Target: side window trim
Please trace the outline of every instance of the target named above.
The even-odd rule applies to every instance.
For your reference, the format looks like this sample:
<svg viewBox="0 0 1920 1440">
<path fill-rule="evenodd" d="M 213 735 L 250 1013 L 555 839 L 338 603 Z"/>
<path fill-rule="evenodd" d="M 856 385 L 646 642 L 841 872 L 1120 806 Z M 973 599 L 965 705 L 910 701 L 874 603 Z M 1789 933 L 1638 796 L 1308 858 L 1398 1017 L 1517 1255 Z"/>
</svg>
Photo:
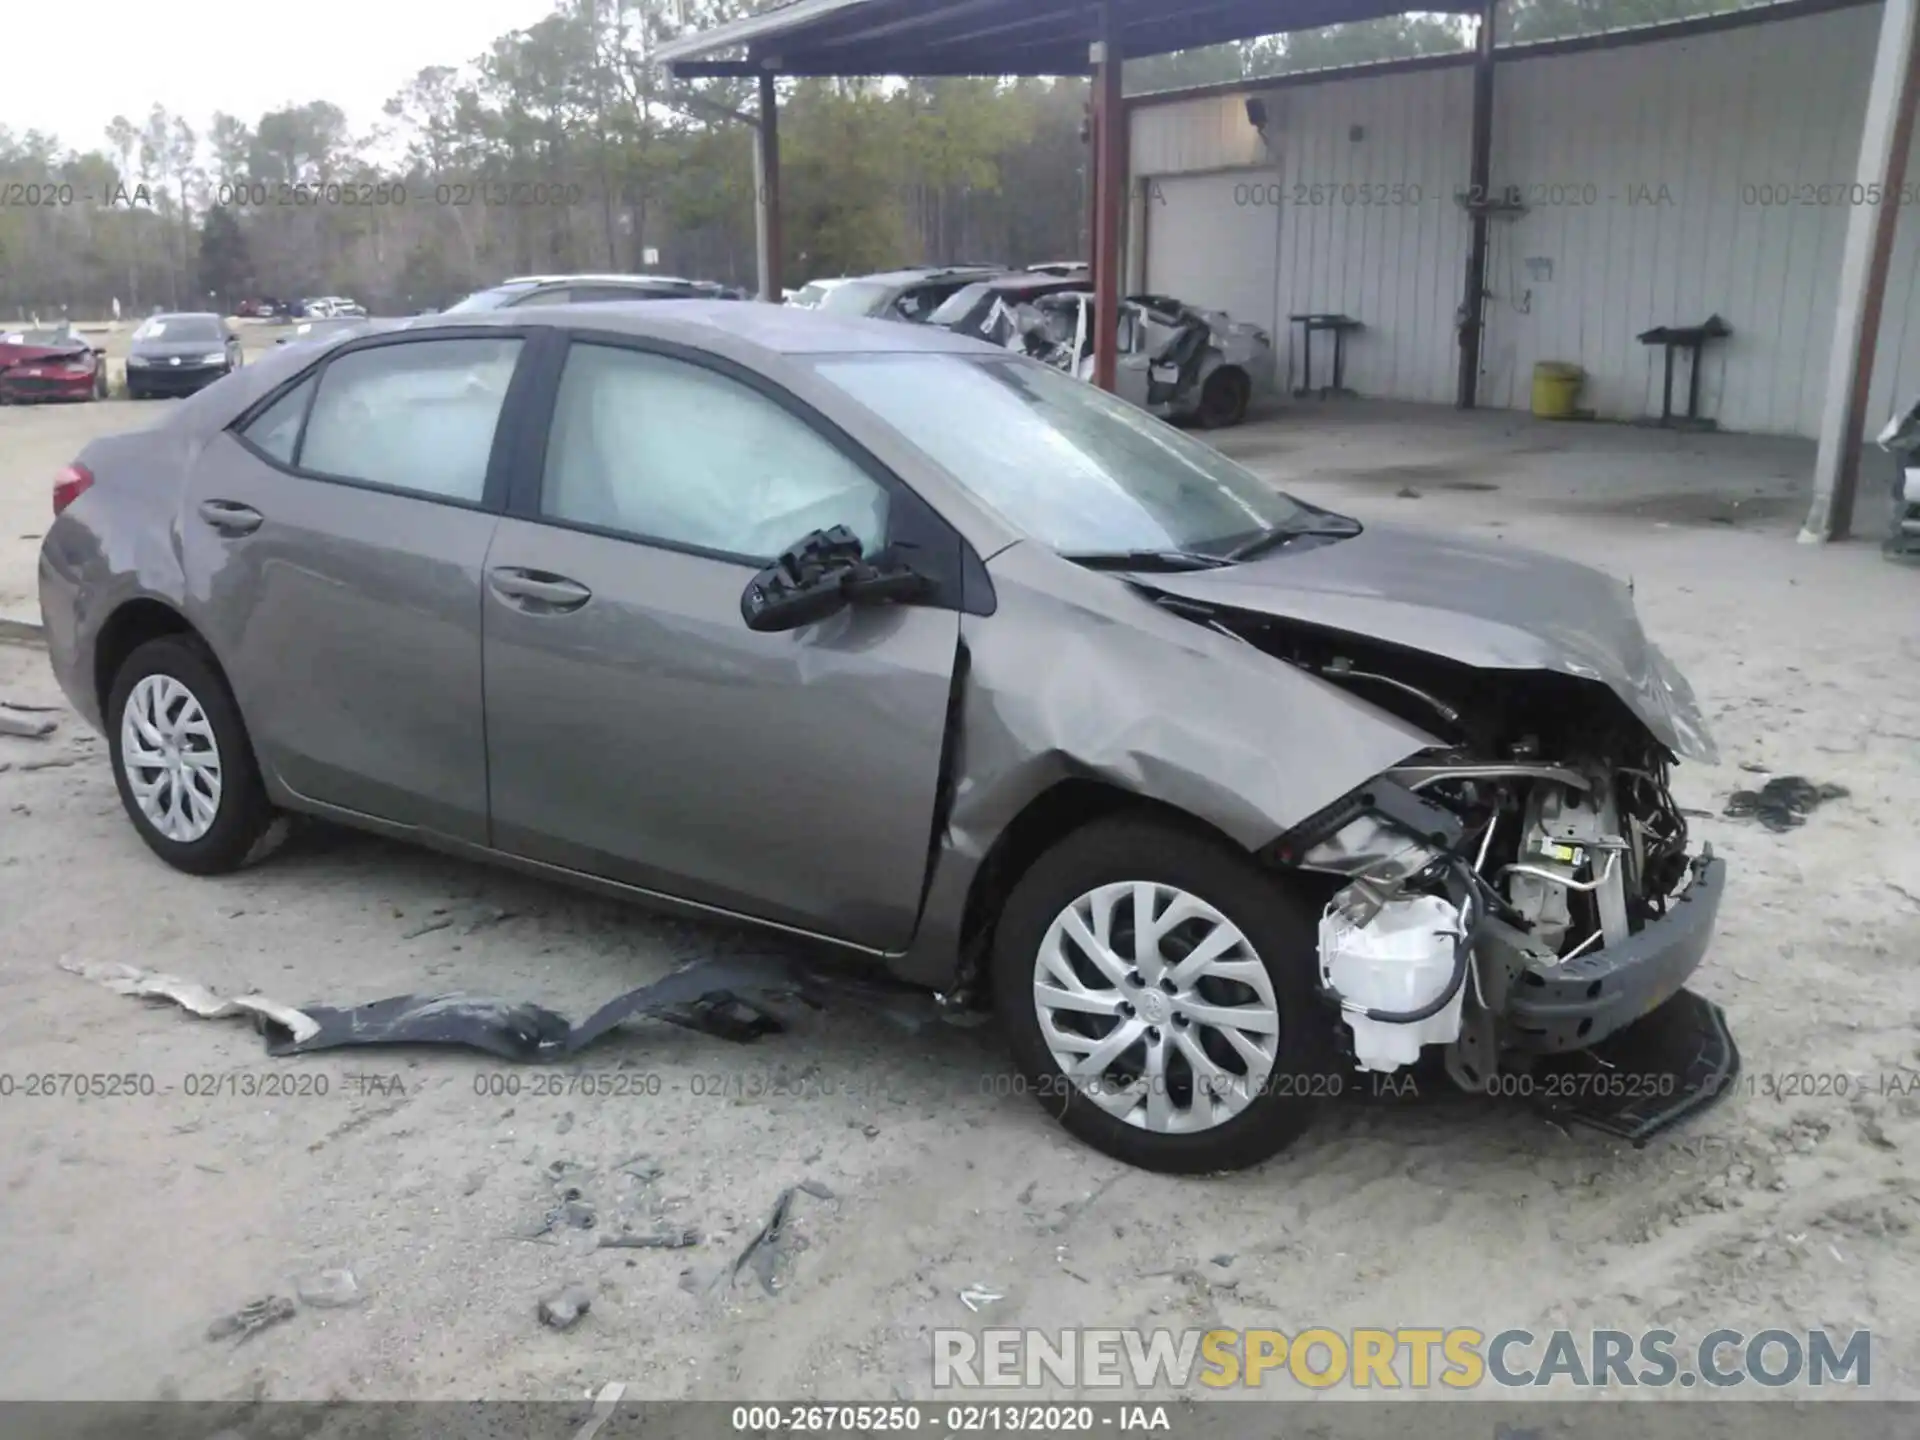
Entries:
<svg viewBox="0 0 1920 1440">
<path fill-rule="evenodd" d="M 301 410 L 300 422 L 286 464 L 294 473 L 301 473 L 300 460 L 304 447 L 308 424 L 326 367 L 326 359 L 302 379 L 301 383 L 308 385 L 305 402 Z"/>
<path fill-rule="evenodd" d="M 537 378 L 527 386 L 523 433 L 519 438 L 505 513 L 531 523 L 593 535 L 630 545 L 696 556 L 758 571 L 764 560 L 566 519 L 541 512 L 547 456 L 566 359 L 573 345 L 594 345 L 684 361 L 742 384 L 776 404 L 837 449 L 888 493 L 887 546 L 908 543 L 927 558 L 935 589 L 926 603 L 931 607 L 985 615 L 994 613 L 995 599 L 981 559 L 964 538 L 917 491 L 833 421 L 777 383 L 725 357 L 665 338 L 582 328 L 552 331 L 552 343 L 537 359 Z"/>
<path fill-rule="evenodd" d="M 225 428 L 255 457 L 282 473 L 302 479 L 496 514 L 508 510 L 508 484 L 514 469 L 516 445 L 521 430 L 538 416 L 529 412 L 529 401 L 537 398 L 535 387 L 548 367 L 550 351 L 564 347 L 564 336 L 548 327 L 508 326 L 464 326 L 441 331 L 386 333 L 360 337 L 333 348 L 249 406 Z M 497 419 L 481 496 L 479 502 L 309 469 L 301 465 L 312 411 L 328 368 L 343 356 L 396 345 L 472 339 L 514 339 L 522 343 Z M 310 379 L 312 383 L 289 461 L 283 462 L 252 442 L 245 432 L 259 416 Z"/>
</svg>

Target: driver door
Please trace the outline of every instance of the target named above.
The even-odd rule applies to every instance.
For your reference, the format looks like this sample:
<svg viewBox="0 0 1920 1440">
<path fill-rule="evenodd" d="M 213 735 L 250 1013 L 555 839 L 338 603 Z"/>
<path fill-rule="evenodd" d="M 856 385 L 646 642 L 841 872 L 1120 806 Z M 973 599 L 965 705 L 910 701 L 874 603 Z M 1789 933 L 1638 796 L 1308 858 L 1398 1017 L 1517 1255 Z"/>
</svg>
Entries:
<svg viewBox="0 0 1920 1440">
<path fill-rule="evenodd" d="M 880 950 L 901 950 L 912 937 L 928 861 L 960 619 L 957 611 L 914 604 L 852 608 L 792 632 L 754 633 L 741 618 L 741 595 L 758 570 L 807 532 L 845 523 L 874 552 L 886 543 L 895 512 L 920 503 L 786 398 L 746 374 L 634 345 L 573 342 L 561 370 L 541 472 L 499 526 L 486 561 L 482 617 L 492 845 L 511 854 Z"/>
</svg>

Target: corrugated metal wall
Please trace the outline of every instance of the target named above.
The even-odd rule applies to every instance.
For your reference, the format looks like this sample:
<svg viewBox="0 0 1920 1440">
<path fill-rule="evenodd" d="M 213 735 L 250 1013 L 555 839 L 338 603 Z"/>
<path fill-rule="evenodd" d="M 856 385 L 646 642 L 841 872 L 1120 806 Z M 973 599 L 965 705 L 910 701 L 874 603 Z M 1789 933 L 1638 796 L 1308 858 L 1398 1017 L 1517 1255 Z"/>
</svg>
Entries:
<svg viewBox="0 0 1920 1440">
<path fill-rule="evenodd" d="M 1815 434 L 1851 184 L 1879 9 L 1859 7 L 1687 38 L 1502 62 L 1497 75 L 1493 182 L 1521 187 L 1528 213 L 1492 224 L 1482 403 L 1524 408 L 1536 360 L 1572 361 L 1590 374 L 1582 402 L 1606 417 L 1630 418 L 1659 410 L 1660 352 L 1635 342 L 1638 331 L 1722 315 L 1736 333 L 1711 347 L 1702 370 L 1702 410 L 1731 430 Z M 1224 191 L 1206 204 L 1278 201 L 1262 234 L 1275 237 L 1277 261 L 1251 252 L 1250 227 L 1171 225 L 1147 202 L 1149 276 L 1276 266 L 1274 332 L 1298 339 L 1284 317 L 1300 310 L 1346 311 L 1369 327 L 1348 343 L 1348 383 L 1366 395 L 1450 402 L 1457 359 L 1455 323 L 1469 228 L 1453 197 L 1468 177 L 1471 75 L 1462 66 L 1290 86 L 1265 95 L 1279 159 L 1273 186 L 1256 197 L 1243 175 L 1213 178 Z M 1239 96 L 1142 109 L 1134 121 L 1136 173 L 1151 177 L 1259 162 L 1260 150 Z M 1907 322 L 1920 297 L 1920 226 L 1903 223 L 1891 277 L 1870 413 L 1877 418 L 1920 382 L 1920 327 Z M 1174 238 L 1210 252 L 1167 257 L 1157 241 Z M 1676 403 L 1684 406 L 1685 362 L 1676 376 Z"/>
</svg>

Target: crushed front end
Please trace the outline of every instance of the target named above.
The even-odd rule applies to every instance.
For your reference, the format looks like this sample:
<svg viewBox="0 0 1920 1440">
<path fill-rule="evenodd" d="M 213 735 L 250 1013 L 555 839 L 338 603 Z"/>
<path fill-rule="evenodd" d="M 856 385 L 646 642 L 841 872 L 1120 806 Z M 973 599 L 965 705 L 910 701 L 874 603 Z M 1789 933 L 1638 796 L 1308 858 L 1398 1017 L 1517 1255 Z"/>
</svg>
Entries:
<svg viewBox="0 0 1920 1440">
<path fill-rule="evenodd" d="M 1614 690 L 1594 679 L 1546 671 L 1493 671 L 1275 619 L 1212 608 L 1204 621 L 1417 722 L 1448 742 L 1384 772 L 1287 832 L 1265 854 L 1271 864 L 1323 878 L 1328 895 L 1319 933 L 1320 991 L 1339 1014 L 1342 1050 L 1358 1070 L 1390 1074 L 1436 1058 L 1461 1089 L 1539 1098 L 1571 1117 L 1638 1141 L 1727 1090 L 1739 1060 L 1718 1008 L 1684 988 L 1709 946 L 1726 880 L 1726 863 L 1693 841 L 1668 785 L 1676 753 Z M 1684 746 L 1710 745 L 1676 674 L 1672 694 L 1687 712 Z"/>
</svg>

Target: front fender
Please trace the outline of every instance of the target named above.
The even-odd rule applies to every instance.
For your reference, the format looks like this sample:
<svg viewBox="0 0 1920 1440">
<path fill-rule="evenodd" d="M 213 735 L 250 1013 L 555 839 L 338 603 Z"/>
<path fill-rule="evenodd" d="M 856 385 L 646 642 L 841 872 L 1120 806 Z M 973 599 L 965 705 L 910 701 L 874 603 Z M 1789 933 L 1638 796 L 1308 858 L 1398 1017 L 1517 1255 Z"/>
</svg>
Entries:
<svg viewBox="0 0 1920 1440">
<path fill-rule="evenodd" d="M 952 783 L 915 944 L 894 966 L 904 978 L 945 990 L 956 975 L 966 902 L 981 866 L 1007 828 L 1035 799 L 1068 779 L 1094 780 L 1190 814 L 1252 852 L 1407 756 L 1443 743 L 1433 735 L 1253 646 L 1170 613 L 1113 576 L 1089 572 L 1036 546 L 1021 544 L 998 555 L 990 566 L 999 605 L 994 616 L 966 616 L 961 632 L 966 654 L 950 762 Z"/>
</svg>

